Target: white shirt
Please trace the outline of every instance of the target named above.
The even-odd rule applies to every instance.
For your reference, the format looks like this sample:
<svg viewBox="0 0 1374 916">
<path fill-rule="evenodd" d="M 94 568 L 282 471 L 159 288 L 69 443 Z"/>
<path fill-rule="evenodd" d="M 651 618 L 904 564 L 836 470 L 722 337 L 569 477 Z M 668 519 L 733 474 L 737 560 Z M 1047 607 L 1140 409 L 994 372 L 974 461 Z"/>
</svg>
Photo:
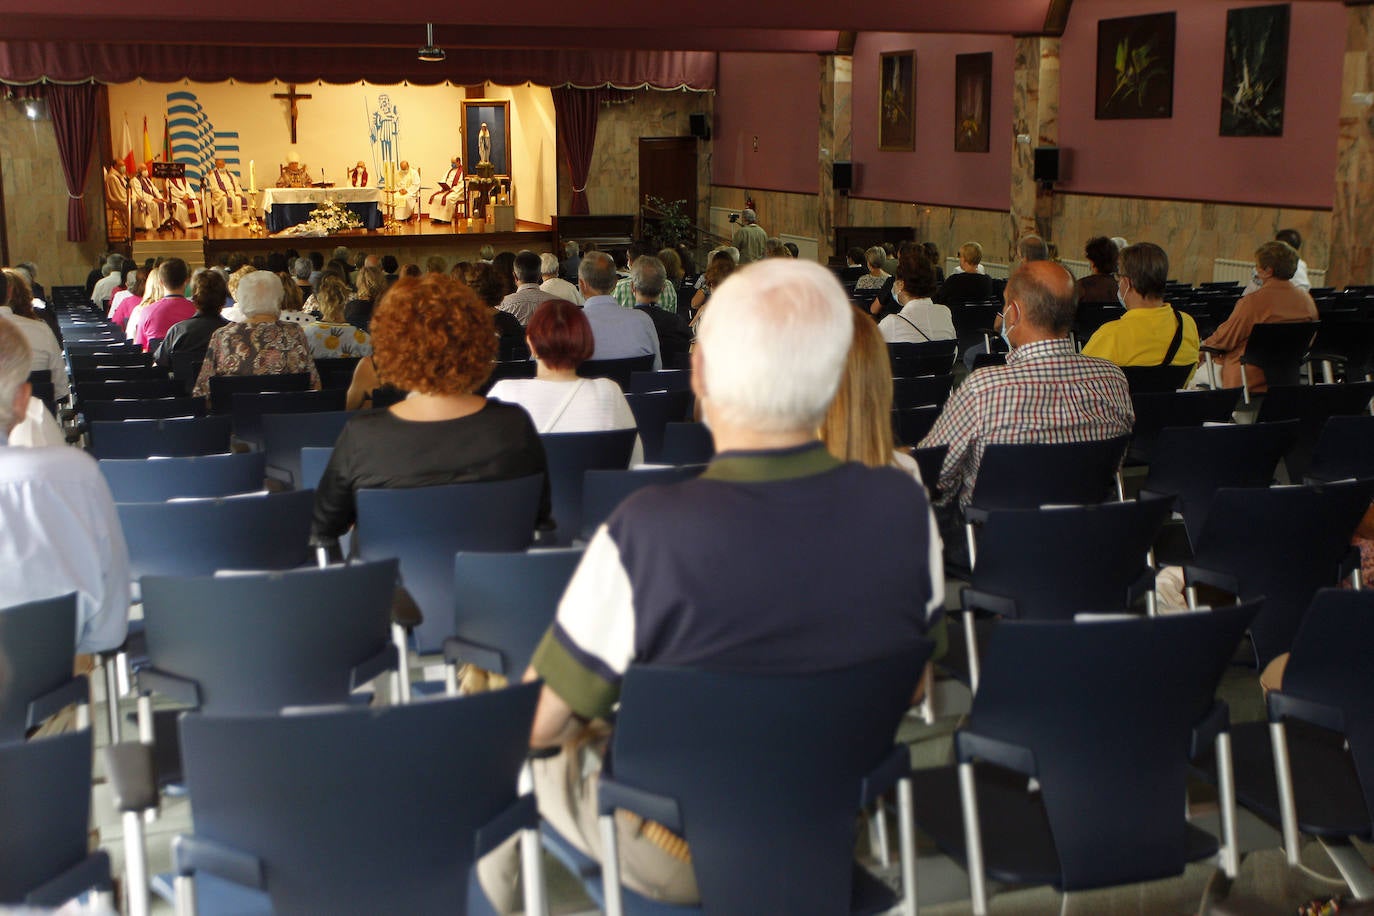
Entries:
<svg viewBox="0 0 1374 916">
<path fill-rule="evenodd" d="M 55 397 L 59 399 L 65 398 L 71 391 L 61 348 L 52 331 L 42 319 L 30 319 L 17 316 L 8 306 L 0 306 L 0 317 L 9 321 L 22 332 L 28 343 L 32 352 L 31 370 L 49 370 L 55 393 Z"/>
<path fill-rule="evenodd" d="M 1293 276 L 1290 281 L 1294 287 L 1310 292 L 1311 285 L 1306 262 L 1300 258 Z M 1258 290 L 1262 285 L 1256 274 L 1252 271 L 1250 281 L 1244 289 L 1242 295 L 1248 295 Z"/>
<path fill-rule="evenodd" d="M 930 340 L 952 340 L 957 336 L 952 321 L 950 310 L 942 305 L 936 305 L 928 298 L 910 300 L 898 314 L 887 316 L 877 325 L 886 342 L 924 342 Z"/>
<path fill-rule="evenodd" d="M 39 399 L 30 397 L 25 416 L 11 431 L 9 437 L 9 446 L 26 447 L 66 446 L 66 439 L 55 419 Z"/>
<path fill-rule="evenodd" d="M 555 297 L 575 304 L 580 306 L 585 304 L 585 298 L 577 286 L 559 277 L 555 277 L 544 280 L 540 286 L 541 290 Z"/>
<path fill-rule="evenodd" d="M 97 282 L 92 293 L 92 301 L 98 306 L 112 297 L 114 291 L 121 283 L 121 272 L 113 271 Z"/>
<path fill-rule="evenodd" d="M 539 433 L 556 433 L 613 430 L 638 427 L 634 415 L 619 385 L 610 379 L 596 378 L 571 382 L 540 379 L 503 379 L 493 386 L 488 396 L 505 402 L 519 405 L 527 411 Z M 642 446 L 637 437 L 630 465 L 642 464 Z"/>
<path fill-rule="evenodd" d="M 74 592 L 78 594 L 77 652 L 88 653 L 116 648 L 125 640 L 130 590 L 130 575 L 126 544 L 109 489 L 94 459 L 78 449 L 67 447 L 24 448 L 0 446 L 0 607 Z"/>
</svg>

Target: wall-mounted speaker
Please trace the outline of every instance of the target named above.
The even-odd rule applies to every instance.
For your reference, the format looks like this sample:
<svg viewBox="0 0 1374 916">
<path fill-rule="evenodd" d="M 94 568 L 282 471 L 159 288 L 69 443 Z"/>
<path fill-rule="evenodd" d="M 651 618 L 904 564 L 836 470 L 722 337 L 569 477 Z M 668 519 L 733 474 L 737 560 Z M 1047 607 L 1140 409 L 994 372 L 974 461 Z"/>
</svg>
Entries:
<svg viewBox="0 0 1374 916">
<path fill-rule="evenodd" d="M 853 189 L 854 183 L 854 163 L 847 161 L 835 161 L 832 166 L 832 188 L 841 191 L 849 191 Z"/>
<path fill-rule="evenodd" d="M 694 113 L 689 116 L 690 132 L 693 137 L 703 140 L 707 140 L 711 139 L 711 125 L 706 115 L 702 113 Z"/>
<path fill-rule="evenodd" d="M 1034 157 L 1033 176 L 1035 181 L 1045 183 L 1053 183 L 1063 180 L 1061 173 L 1061 162 L 1060 149 L 1056 147 L 1039 147 L 1034 150 Z"/>
</svg>

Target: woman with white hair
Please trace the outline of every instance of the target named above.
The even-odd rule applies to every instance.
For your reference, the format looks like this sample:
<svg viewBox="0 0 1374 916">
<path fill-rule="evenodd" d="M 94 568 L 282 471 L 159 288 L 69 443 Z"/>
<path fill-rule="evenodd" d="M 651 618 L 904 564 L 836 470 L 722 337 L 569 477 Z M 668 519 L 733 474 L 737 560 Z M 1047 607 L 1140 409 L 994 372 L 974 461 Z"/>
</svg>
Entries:
<svg viewBox="0 0 1374 916">
<path fill-rule="evenodd" d="M 196 396 L 209 396 L 209 378 L 216 376 L 288 374 L 308 372 L 312 389 L 320 389 L 319 376 L 305 335 L 300 325 L 279 321 L 284 290 L 280 277 L 268 271 L 256 271 L 242 278 L 238 285 L 237 305 L 244 316 L 244 321 L 231 323 L 212 334 L 202 368 L 192 393 Z"/>
</svg>

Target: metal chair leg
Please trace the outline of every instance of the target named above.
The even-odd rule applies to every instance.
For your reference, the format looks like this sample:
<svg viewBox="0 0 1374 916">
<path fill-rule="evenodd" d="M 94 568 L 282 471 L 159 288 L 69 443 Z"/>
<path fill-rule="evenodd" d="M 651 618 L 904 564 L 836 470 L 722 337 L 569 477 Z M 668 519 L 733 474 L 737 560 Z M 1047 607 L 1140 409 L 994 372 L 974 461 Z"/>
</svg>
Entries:
<svg viewBox="0 0 1374 916">
<path fill-rule="evenodd" d="M 987 916 L 988 906 L 980 824 L 976 796 L 976 782 L 972 763 L 961 763 L 958 769 L 961 803 L 967 853 L 967 869 L 969 877 L 972 909 L 974 916 Z"/>
<path fill-rule="evenodd" d="M 897 794 L 900 853 L 903 891 L 903 909 L 905 916 L 917 916 L 918 911 L 914 813 L 911 779 L 903 779 L 898 782 Z"/>
<path fill-rule="evenodd" d="M 107 715 L 111 746 L 121 742 L 121 726 L 119 704 L 119 686 L 114 656 L 105 656 L 103 664 L 104 669 Z"/>
<path fill-rule="evenodd" d="M 603 858 L 602 866 L 606 916 L 624 916 L 624 909 L 618 853 L 618 841 L 613 813 L 599 816 L 598 822 L 602 840 Z"/>
<path fill-rule="evenodd" d="M 1234 790 L 1231 739 L 1229 732 L 1220 732 L 1215 739 L 1217 772 L 1222 843 L 1220 854 L 1220 864 L 1226 876 L 1232 880 L 1237 876 L 1239 865 L 1239 850 L 1237 834 L 1236 805 Z"/>
<path fill-rule="evenodd" d="M 1271 722 L 1270 728 L 1280 809 L 1282 832 L 1287 862 L 1291 866 L 1297 866 L 1300 862 L 1299 836 L 1290 760 L 1286 738 L 1286 731 L 1283 722 Z"/>
</svg>

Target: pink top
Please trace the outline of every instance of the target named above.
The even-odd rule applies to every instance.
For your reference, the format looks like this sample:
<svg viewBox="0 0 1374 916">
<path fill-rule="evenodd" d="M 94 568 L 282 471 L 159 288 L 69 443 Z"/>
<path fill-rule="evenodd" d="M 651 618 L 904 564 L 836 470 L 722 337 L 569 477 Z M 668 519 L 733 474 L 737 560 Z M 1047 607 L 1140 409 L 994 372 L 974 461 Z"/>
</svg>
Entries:
<svg viewBox="0 0 1374 916">
<path fill-rule="evenodd" d="M 196 308 L 193 302 L 181 296 L 169 296 L 149 305 L 135 336 L 135 343 L 147 350 L 149 341 L 161 340 L 166 337 L 167 331 L 175 324 L 196 315 Z"/>
</svg>

